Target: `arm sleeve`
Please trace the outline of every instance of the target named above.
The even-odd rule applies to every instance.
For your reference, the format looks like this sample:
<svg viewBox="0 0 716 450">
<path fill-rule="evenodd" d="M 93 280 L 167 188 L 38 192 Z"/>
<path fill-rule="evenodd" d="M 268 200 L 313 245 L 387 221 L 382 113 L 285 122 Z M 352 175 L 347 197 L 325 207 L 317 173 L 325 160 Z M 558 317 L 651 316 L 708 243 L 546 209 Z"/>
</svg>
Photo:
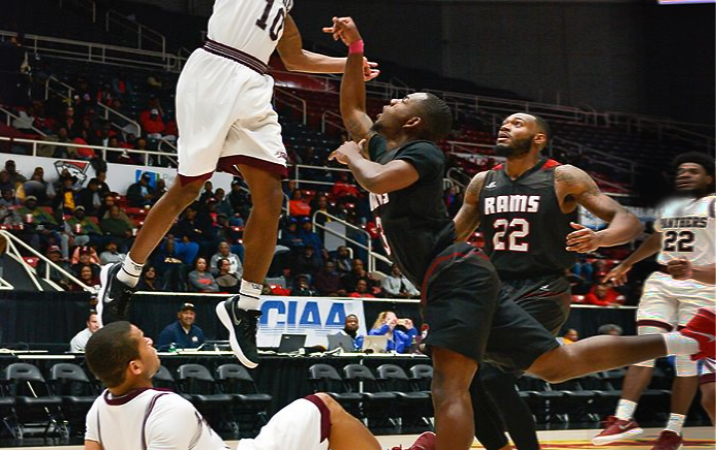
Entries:
<svg viewBox="0 0 716 450">
<path fill-rule="evenodd" d="M 418 171 L 420 179 L 427 179 L 441 176 L 444 168 L 444 157 L 441 151 L 434 144 L 421 141 L 409 145 L 401 151 L 395 159 L 409 162 Z"/>
<path fill-rule="evenodd" d="M 390 330 L 390 329 L 389 325 L 385 324 L 384 325 L 377 329 L 372 329 L 369 331 L 369 335 L 383 335 L 387 334 Z"/>
<path fill-rule="evenodd" d="M 97 404 L 95 401 L 86 416 L 86 423 L 85 440 L 100 442 L 97 426 Z"/>
<path fill-rule="evenodd" d="M 391 295 L 395 295 L 399 294 L 399 292 L 391 288 L 390 278 L 389 277 L 385 277 L 381 282 L 381 287 L 384 292 L 389 294 Z"/>
<path fill-rule="evenodd" d="M 74 336 L 70 343 L 70 352 L 74 353 L 78 353 L 83 351 L 85 349 L 80 346 L 79 342 L 78 335 Z"/>
</svg>

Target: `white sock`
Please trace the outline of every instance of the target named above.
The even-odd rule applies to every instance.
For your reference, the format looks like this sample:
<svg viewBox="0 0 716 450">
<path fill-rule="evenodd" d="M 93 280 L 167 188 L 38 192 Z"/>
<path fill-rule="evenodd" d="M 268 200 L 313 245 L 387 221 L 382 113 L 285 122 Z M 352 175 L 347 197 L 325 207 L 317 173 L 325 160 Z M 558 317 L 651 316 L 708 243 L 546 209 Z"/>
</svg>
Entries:
<svg viewBox="0 0 716 450">
<path fill-rule="evenodd" d="M 263 285 L 254 283 L 241 279 L 240 298 L 237 306 L 243 310 L 259 310 L 259 300 Z"/>
<path fill-rule="evenodd" d="M 679 414 L 671 413 L 665 430 L 669 430 L 681 435 L 683 426 L 687 416 Z"/>
<path fill-rule="evenodd" d="M 136 286 L 138 282 L 141 275 L 144 264 L 139 264 L 135 262 L 131 259 L 130 255 L 127 255 L 124 260 L 122 265 L 122 269 L 118 272 L 117 277 L 121 282 L 132 288 Z"/>
<path fill-rule="evenodd" d="M 698 343 L 695 339 L 685 336 L 678 332 L 674 331 L 669 333 L 661 334 L 664 338 L 667 351 L 667 355 L 691 355 L 699 352 L 699 348 Z"/>
<path fill-rule="evenodd" d="M 624 399 L 620 399 L 614 416 L 621 420 L 629 420 L 632 418 L 637 405 L 637 403 L 629 400 Z"/>
</svg>

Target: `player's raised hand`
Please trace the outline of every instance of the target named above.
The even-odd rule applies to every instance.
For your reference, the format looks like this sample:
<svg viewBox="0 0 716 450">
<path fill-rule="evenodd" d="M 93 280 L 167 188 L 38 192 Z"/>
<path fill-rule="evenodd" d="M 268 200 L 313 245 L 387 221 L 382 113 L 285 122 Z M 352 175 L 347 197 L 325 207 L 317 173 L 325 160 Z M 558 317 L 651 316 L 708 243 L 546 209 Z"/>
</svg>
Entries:
<svg viewBox="0 0 716 450">
<path fill-rule="evenodd" d="M 378 63 L 368 61 L 365 57 L 364 59 L 363 69 L 364 73 L 364 79 L 366 82 L 371 80 L 375 78 L 380 75 L 380 70 L 375 68 L 378 66 Z"/>
<path fill-rule="evenodd" d="M 334 160 L 342 164 L 347 165 L 352 157 L 361 157 L 361 150 L 365 142 L 365 139 L 356 144 L 354 141 L 348 141 L 342 144 L 338 149 L 334 151 L 329 155 L 328 160 Z"/>
<path fill-rule="evenodd" d="M 693 278 L 693 268 L 692 264 L 689 260 L 685 259 L 675 259 L 667 262 L 666 265 L 667 270 L 674 280 L 685 280 Z"/>
<path fill-rule="evenodd" d="M 332 17 L 333 25 L 330 27 L 324 27 L 323 30 L 324 33 L 332 34 L 334 40 L 340 40 L 349 47 L 353 43 L 362 39 L 355 23 L 351 17 Z"/>
<path fill-rule="evenodd" d="M 566 239 L 567 243 L 566 250 L 581 253 L 587 253 L 595 250 L 600 247 L 601 238 L 599 234 L 585 226 L 577 223 L 571 222 L 570 224 L 576 231 L 568 234 Z"/>
<path fill-rule="evenodd" d="M 611 282 L 615 286 L 620 286 L 624 285 L 627 281 L 627 275 L 633 266 L 623 263 L 616 266 L 605 275 L 602 279 L 603 283 Z"/>
</svg>

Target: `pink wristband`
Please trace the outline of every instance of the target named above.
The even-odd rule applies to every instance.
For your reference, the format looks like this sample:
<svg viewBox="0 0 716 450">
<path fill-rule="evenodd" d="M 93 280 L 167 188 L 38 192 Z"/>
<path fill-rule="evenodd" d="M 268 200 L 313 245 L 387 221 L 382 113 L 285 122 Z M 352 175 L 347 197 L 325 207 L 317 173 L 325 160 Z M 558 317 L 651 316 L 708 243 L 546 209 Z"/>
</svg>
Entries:
<svg viewBox="0 0 716 450">
<path fill-rule="evenodd" d="M 359 40 L 354 42 L 349 46 L 349 56 L 350 54 L 359 53 L 364 53 L 364 42 L 363 40 Z"/>
</svg>

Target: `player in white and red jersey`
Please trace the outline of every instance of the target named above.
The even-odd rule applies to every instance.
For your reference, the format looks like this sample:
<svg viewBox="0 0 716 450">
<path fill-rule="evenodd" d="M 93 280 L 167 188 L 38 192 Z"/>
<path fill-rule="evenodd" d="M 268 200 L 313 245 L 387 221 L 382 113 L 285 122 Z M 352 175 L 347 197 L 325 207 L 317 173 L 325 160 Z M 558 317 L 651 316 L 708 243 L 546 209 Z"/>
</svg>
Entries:
<svg viewBox="0 0 716 450">
<path fill-rule="evenodd" d="M 85 450 L 148 450 L 171 449 L 217 450 L 228 448 L 189 401 L 171 391 L 152 389 L 152 378 L 161 365 L 150 338 L 144 336 L 141 330 L 127 322 L 119 321 L 105 326 L 94 334 L 87 344 L 85 355 L 89 368 L 108 388 L 95 401 L 86 418 Z M 328 395 L 320 393 L 295 401 L 275 414 L 255 439 L 240 440 L 236 450 L 372 450 L 380 450 L 379 443 L 363 424 L 348 413 Z M 420 436 L 408 450 L 434 450 L 435 434 L 428 432 Z"/>
<path fill-rule="evenodd" d="M 176 112 L 180 137 L 178 142 L 179 168 L 176 182 L 151 210 L 124 262 L 106 266 L 101 275 L 98 310 L 104 324 L 125 318 L 130 297 L 146 260 L 183 210 L 196 199 L 205 181 L 217 170 L 241 174 L 252 192 L 253 206 L 244 231 L 245 260 L 240 294 L 217 306 L 217 314 L 228 331 L 232 349 L 243 364 L 252 368 L 258 364 L 255 333 L 259 310 L 259 295 L 274 252 L 283 197 L 281 179 L 287 175 L 286 156 L 277 115 L 271 104 L 274 84 L 267 65 L 271 55 L 276 49 L 288 70 L 317 73 L 343 73 L 346 58 L 334 58 L 303 50 L 300 32 L 289 14 L 293 0 L 216 0 L 208 28 L 208 39 L 203 47 L 194 51 L 187 62 L 177 83 Z M 377 76 L 378 72 L 367 61 L 364 66 L 367 80 Z"/>
<path fill-rule="evenodd" d="M 638 334 L 666 333 L 675 329 L 680 329 L 703 307 L 714 307 L 716 300 L 712 281 L 716 254 L 715 235 L 716 229 L 714 183 L 714 159 L 707 154 L 692 152 L 680 155 L 676 160 L 676 188 L 680 196 L 666 203 L 655 225 L 655 232 L 630 256 L 605 277 L 618 285 L 623 284 L 632 265 L 658 252 L 658 262 L 662 264 L 666 273 L 655 272 L 646 281 L 637 313 Z M 639 397 L 651 380 L 654 360 L 630 366 L 623 384 L 622 395 L 614 415 L 607 418 L 606 427 L 591 441 L 596 445 L 603 445 L 644 432 L 633 418 Z M 697 365 L 689 357 L 676 357 L 676 376 L 672 388 L 671 414 L 666 427 L 660 434 L 652 450 L 675 450 L 683 444 L 682 427 L 699 384 Z"/>
</svg>

